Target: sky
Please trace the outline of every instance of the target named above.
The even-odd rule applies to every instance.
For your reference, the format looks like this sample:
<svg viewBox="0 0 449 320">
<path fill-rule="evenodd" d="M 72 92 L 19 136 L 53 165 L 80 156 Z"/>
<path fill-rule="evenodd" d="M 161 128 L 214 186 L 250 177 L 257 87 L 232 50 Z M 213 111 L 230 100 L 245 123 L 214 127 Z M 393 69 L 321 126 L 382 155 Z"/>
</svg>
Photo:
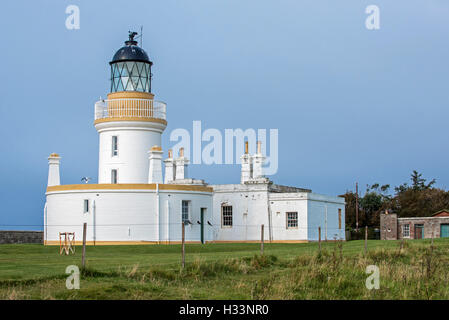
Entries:
<svg viewBox="0 0 449 320">
<path fill-rule="evenodd" d="M 417 170 L 429 179 L 436 178 L 438 187 L 446 189 L 449 185 L 448 147 L 449 91 L 449 2 L 445 0 L 369 0 L 326 1 L 322 0 L 188 0 L 135 1 L 40 0 L 36 1 L 3 1 L 0 16 L 1 63 L 0 106 L 1 127 L 0 188 L 0 229 L 42 230 L 48 169 L 47 156 L 54 151 L 61 155 L 61 184 L 77 184 L 84 175 L 98 179 L 98 135 L 93 125 L 94 103 L 109 92 L 109 61 L 127 38 L 128 30 L 139 31 L 143 24 L 143 46 L 154 63 L 152 89 L 156 99 L 167 103 L 168 126 L 163 137 L 163 147 L 165 151 L 175 143 L 169 141 L 170 132 L 178 128 L 192 129 L 192 121 L 201 120 L 203 129 L 215 128 L 223 132 L 227 128 L 279 129 L 279 170 L 270 179 L 279 184 L 309 188 L 318 193 L 337 195 L 354 189 L 356 180 L 362 191 L 367 184 L 379 183 L 395 186 L 408 181 L 412 170 Z M 237 165 L 190 165 L 189 176 L 206 180 L 210 184 L 239 183 L 241 168 Z M 365 8 L 376 4 L 380 10 L 380 30 L 367 30 Z M 75 4 L 80 8 L 80 29 L 66 29 L 66 7 Z"/>
</svg>

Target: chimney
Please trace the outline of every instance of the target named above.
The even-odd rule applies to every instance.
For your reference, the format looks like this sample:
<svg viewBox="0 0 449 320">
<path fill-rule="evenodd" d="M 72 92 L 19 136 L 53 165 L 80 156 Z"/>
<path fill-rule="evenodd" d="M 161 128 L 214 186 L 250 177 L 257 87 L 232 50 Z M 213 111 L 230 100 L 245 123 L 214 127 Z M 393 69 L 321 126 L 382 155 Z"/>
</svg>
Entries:
<svg viewBox="0 0 449 320">
<path fill-rule="evenodd" d="M 257 141 L 257 153 L 252 157 L 253 161 L 253 178 L 256 179 L 260 178 L 264 178 L 263 171 L 263 166 L 265 159 L 265 158 L 262 153 L 262 148 L 261 141 Z"/>
<path fill-rule="evenodd" d="M 248 181 L 252 178 L 252 158 L 248 153 L 248 141 L 246 141 L 245 144 L 245 154 L 241 156 L 241 182 L 242 184 Z"/>
<path fill-rule="evenodd" d="M 48 174 L 48 186 L 53 186 L 60 185 L 60 157 L 57 153 L 52 153 L 48 158 L 49 169 Z"/>
<path fill-rule="evenodd" d="M 175 176 L 175 180 L 182 180 L 187 178 L 187 166 L 189 161 L 188 159 L 184 157 L 184 148 L 180 148 L 179 151 L 179 156 L 175 161 L 176 171 Z"/>
<path fill-rule="evenodd" d="M 163 152 L 161 147 L 154 145 L 149 152 L 149 170 L 148 183 L 161 183 L 163 182 L 162 175 L 162 156 Z"/>
<path fill-rule="evenodd" d="M 173 157 L 173 153 L 172 149 L 169 149 L 168 152 L 168 158 L 164 160 L 165 168 L 165 170 L 164 183 L 168 183 L 173 181 L 174 179 L 175 181 L 175 174 L 176 166 Z"/>
</svg>

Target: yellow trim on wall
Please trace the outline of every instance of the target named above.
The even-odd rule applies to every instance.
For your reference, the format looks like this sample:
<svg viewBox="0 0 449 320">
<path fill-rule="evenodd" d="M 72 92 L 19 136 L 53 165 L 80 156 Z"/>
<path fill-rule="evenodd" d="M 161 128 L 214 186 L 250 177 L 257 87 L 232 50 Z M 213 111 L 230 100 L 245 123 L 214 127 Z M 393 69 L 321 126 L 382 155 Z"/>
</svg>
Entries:
<svg viewBox="0 0 449 320">
<path fill-rule="evenodd" d="M 213 188 L 211 187 L 196 185 L 190 185 L 170 184 L 159 184 L 159 190 L 172 190 L 191 191 L 192 191 L 213 192 Z"/>
<path fill-rule="evenodd" d="M 156 184 L 71 184 L 69 185 L 63 185 L 51 186 L 47 187 L 47 192 L 64 191 L 87 190 L 156 190 Z M 213 192 L 213 188 L 211 187 L 196 185 L 190 185 L 168 184 L 159 184 L 159 190 L 173 190 L 190 191 L 209 192 Z"/>
<path fill-rule="evenodd" d="M 94 125 L 98 124 L 99 123 L 109 122 L 122 121 L 133 121 L 152 122 L 160 123 L 166 125 L 167 125 L 167 121 L 164 119 L 157 118 L 143 117 L 108 117 L 106 118 L 98 119 L 94 121 Z"/>
<path fill-rule="evenodd" d="M 123 91 L 119 92 L 115 92 L 107 94 L 108 99 L 125 99 L 129 98 L 142 99 L 148 99 L 152 100 L 154 98 L 154 94 L 145 92 L 129 91 Z"/>
<path fill-rule="evenodd" d="M 172 241 L 168 243 L 165 241 L 125 241 L 86 241 L 86 245 L 92 246 L 93 245 L 97 245 L 101 246 L 106 245 L 146 245 L 167 244 L 179 244 L 182 242 L 180 241 Z M 44 241 L 44 245 L 54 246 L 58 245 L 59 247 L 60 243 L 59 240 L 47 240 L 49 241 Z M 187 241 L 184 243 L 189 244 L 199 244 L 202 242 L 198 241 Z M 75 240 L 74 245 L 79 246 L 83 245 L 82 241 L 76 241 Z"/>
<path fill-rule="evenodd" d="M 277 243 L 309 243 L 309 241 L 307 240 L 273 240 L 270 242 L 269 240 L 265 240 L 264 244 Z M 225 241 L 215 240 L 217 241 L 212 241 L 212 243 L 260 243 L 260 240 L 255 240 L 237 241 Z"/>
<path fill-rule="evenodd" d="M 164 245 L 177 244 L 181 244 L 181 241 L 147 241 L 90 241 L 86 241 L 86 245 L 92 246 L 93 245 L 103 246 L 104 245 L 155 245 L 160 244 Z M 219 244 L 220 243 L 260 243 L 260 241 L 257 240 L 253 241 L 206 241 L 206 244 L 215 243 Z M 287 243 L 295 244 L 302 243 L 308 243 L 308 240 L 276 240 L 270 243 Z M 61 243 L 57 240 L 51 240 L 47 241 L 44 241 L 44 245 L 55 246 Z M 201 244 L 201 241 L 186 241 L 185 244 Z M 75 246 L 82 246 L 82 241 L 75 241 Z M 271 242 L 268 241 L 266 242 L 267 245 Z"/>
</svg>

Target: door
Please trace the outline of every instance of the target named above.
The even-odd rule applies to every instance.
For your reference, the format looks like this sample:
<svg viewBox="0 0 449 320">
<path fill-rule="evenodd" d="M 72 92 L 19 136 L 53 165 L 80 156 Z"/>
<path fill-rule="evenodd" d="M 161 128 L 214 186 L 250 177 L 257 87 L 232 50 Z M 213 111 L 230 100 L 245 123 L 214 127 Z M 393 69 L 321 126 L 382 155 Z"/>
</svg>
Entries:
<svg viewBox="0 0 449 320">
<path fill-rule="evenodd" d="M 206 208 L 201 208 L 200 217 L 200 221 L 201 243 L 203 244 L 205 243 L 204 234 L 204 219 L 206 211 Z"/>
<path fill-rule="evenodd" d="M 441 238 L 448 237 L 449 237 L 449 224 L 441 224 L 440 227 L 440 236 Z"/>
<path fill-rule="evenodd" d="M 422 224 L 419 224 L 415 225 L 415 239 L 423 239 L 424 230 L 423 230 L 424 228 Z"/>
</svg>

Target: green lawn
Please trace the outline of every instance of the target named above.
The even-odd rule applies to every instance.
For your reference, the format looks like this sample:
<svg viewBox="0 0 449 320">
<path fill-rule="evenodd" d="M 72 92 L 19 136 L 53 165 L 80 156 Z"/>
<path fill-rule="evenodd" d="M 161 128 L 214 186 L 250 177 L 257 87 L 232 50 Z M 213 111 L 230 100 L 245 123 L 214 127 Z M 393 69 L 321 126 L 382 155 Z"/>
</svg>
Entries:
<svg viewBox="0 0 449 320">
<path fill-rule="evenodd" d="M 57 246 L 29 245 L 0 245 L 0 299 L 373 299 L 449 299 L 448 285 L 449 239 L 436 239 L 431 249 L 430 240 L 417 240 L 407 241 L 401 250 L 399 241 L 386 241 L 372 240 L 368 242 L 368 255 L 364 256 L 364 241 L 352 241 L 341 243 L 322 243 L 322 254 L 318 254 L 318 244 L 265 244 L 264 257 L 260 256 L 260 244 L 226 244 L 186 245 L 186 268 L 181 270 L 181 245 L 101 246 L 88 246 L 86 250 L 87 267 L 81 274 L 80 290 L 68 290 L 65 286 L 66 277 L 65 270 L 68 265 L 81 265 L 81 247 L 76 247 L 76 255 L 64 256 L 59 255 Z M 380 268 L 380 290 L 368 290 L 365 286 L 366 275 L 365 268 L 372 263 Z"/>
</svg>

